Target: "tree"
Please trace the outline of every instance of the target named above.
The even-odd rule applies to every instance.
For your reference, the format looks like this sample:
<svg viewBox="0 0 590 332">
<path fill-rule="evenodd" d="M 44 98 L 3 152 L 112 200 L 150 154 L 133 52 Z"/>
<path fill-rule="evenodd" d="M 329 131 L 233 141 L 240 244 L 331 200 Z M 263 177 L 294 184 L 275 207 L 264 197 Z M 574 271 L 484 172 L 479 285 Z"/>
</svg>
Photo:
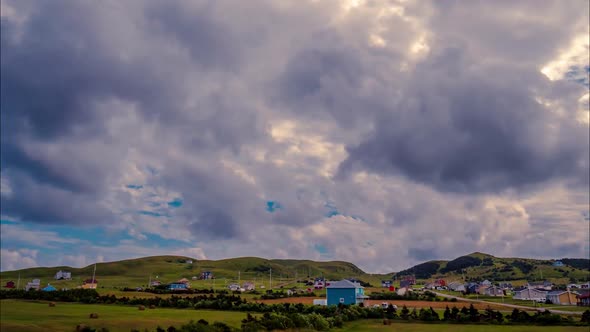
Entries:
<svg viewBox="0 0 590 332">
<path fill-rule="evenodd" d="M 404 305 L 400 313 L 400 317 L 405 320 L 408 320 L 409 318 L 409 314 L 410 312 L 408 308 Z"/>
<path fill-rule="evenodd" d="M 451 312 L 448 306 L 446 306 L 446 308 L 443 314 L 443 320 L 445 321 L 449 321 L 451 318 Z"/>
<path fill-rule="evenodd" d="M 477 309 L 471 304 L 469 308 L 469 316 L 471 321 L 474 322 L 478 322 L 480 317 L 479 318 L 479 313 Z"/>
</svg>

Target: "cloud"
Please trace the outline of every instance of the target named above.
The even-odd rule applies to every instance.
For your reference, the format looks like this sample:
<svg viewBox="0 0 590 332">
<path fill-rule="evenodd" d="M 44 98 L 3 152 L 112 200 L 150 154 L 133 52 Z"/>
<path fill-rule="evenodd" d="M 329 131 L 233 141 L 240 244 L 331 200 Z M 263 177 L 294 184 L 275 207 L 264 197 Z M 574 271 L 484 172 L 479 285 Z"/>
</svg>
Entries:
<svg viewBox="0 0 590 332">
<path fill-rule="evenodd" d="M 3 0 L 1 21 L 0 216 L 19 223 L 2 225 L 13 239 L 2 243 L 3 255 L 24 255 L 43 265 L 55 265 L 51 255 L 40 250 L 36 257 L 18 251 L 24 248 L 50 247 L 58 257 L 75 244 L 79 253 L 63 259 L 70 264 L 89 264 L 98 258 L 109 260 L 173 252 L 216 259 L 241 255 L 349 260 L 370 271 L 388 272 L 428 258 L 450 258 L 477 250 L 500 255 L 587 256 L 587 223 L 580 222 L 580 211 L 588 211 L 588 155 L 587 87 L 577 80 L 588 59 L 579 35 L 587 36 L 587 3 L 552 1 L 488 2 L 424 1 L 245 1 L 105 2 L 101 4 L 58 1 L 47 3 Z M 18 229 L 33 230 L 19 242 L 15 234 Z M 545 246 L 532 250 L 527 241 L 544 241 Z M 89 237 L 82 229 L 96 230 L 96 238 Z M 563 229 L 572 230 L 562 246 Z"/>
<path fill-rule="evenodd" d="M 348 147 L 349 158 L 341 165 L 340 172 L 346 172 L 357 164 L 383 174 L 399 174 L 419 182 L 432 185 L 443 191 L 473 192 L 517 189 L 557 178 L 565 178 L 586 180 L 588 172 L 587 126 L 578 122 L 576 117 L 556 115 L 554 111 L 535 100 L 534 87 L 547 85 L 546 79 L 538 73 L 520 71 L 517 77 L 505 68 L 479 66 L 474 70 L 475 60 L 465 59 L 465 53 L 457 49 L 448 49 L 419 65 L 415 72 L 415 78 L 409 82 L 400 99 L 389 107 L 391 111 L 381 115 L 376 129 L 369 138 L 357 145 Z"/>
<path fill-rule="evenodd" d="M 24 249 L 16 250 L 0 249 L 1 263 L 0 270 L 3 271 L 20 269 L 25 268 L 35 267 L 39 265 L 36 259 L 38 252 L 33 250 Z"/>
</svg>

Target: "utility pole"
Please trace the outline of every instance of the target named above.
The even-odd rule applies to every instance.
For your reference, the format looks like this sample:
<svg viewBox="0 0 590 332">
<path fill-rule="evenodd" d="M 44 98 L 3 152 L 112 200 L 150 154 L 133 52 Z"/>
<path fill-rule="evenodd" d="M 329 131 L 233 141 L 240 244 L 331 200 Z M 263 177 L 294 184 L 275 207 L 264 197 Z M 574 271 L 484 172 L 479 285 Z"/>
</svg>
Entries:
<svg viewBox="0 0 590 332">
<path fill-rule="evenodd" d="M 272 289 L 272 268 L 269 268 L 269 273 L 270 285 L 269 289 Z"/>
</svg>

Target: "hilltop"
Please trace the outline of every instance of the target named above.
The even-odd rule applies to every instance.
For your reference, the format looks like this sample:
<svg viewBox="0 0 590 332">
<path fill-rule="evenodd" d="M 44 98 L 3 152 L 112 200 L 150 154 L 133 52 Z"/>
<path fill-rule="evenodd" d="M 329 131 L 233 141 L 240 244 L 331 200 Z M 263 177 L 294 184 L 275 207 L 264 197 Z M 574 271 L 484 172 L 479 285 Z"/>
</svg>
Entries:
<svg viewBox="0 0 590 332">
<path fill-rule="evenodd" d="M 96 263 L 96 277 L 101 285 L 122 287 L 127 286 L 131 287 L 146 284 L 149 279 L 158 279 L 164 282 L 169 282 L 184 278 L 198 277 L 202 271 L 211 271 L 217 280 L 250 280 L 269 281 L 272 268 L 272 275 L 275 280 L 314 277 L 322 276 L 331 279 L 337 279 L 364 276 L 365 272 L 350 262 L 332 261 L 318 262 L 309 260 L 267 259 L 252 257 L 245 257 L 217 260 L 198 260 L 193 258 L 181 256 L 153 256 L 148 257 L 101 263 Z M 23 280 L 38 278 L 44 283 L 48 281 L 54 284 L 53 276 L 60 270 L 66 270 L 72 272 L 73 281 L 59 282 L 65 286 L 73 287 L 93 275 L 94 264 L 81 268 L 75 268 L 64 266 L 31 268 L 0 273 L 0 281 L 15 280 L 19 277 Z"/>
<path fill-rule="evenodd" d="M 498 281 L 527 280 L 540 280 L 549 279 L 554 282 L 563 284 L 590 280 L 590 259 L 568 258 L 560 259 L 564 266 L 556 266 L 552 265 L 559 260 L 543 260 L 523 258 L 502 258 L 479 252 L 475 252 L 449 261 L 445 260 L 434 260 L 419 264 L 397 273 L 393 273 L 393 277 L 398 278 L 407 275 L 413 275 L 418 279 L 431 279 L 440 278 L 462 280 L 482 280 L 486 279 Z"/>
<path fill-rule="evenodd" d="M 417 279 L 425 281 L 440 278 L 450 280 L 462 280 L 525 281 L 548 279 L 556 283 L 563 284 L 590 280 L 590 259 L 560 259 L 564 266 L 552 266 L 556 260 L 543 260 L 523 258 L 502 258 L 477 252 L 450 260 L 434 260 L 425 262 L 396 273 L 380 274 L 368 274 L 352 263 L 340 261 L 321 261 L 286 259 L 268 259 L 253 257 L 245 257 L 217 260 L 200 260 L 183 256 L 155 256 L 100 263 L 96 263 L 96 276 L 102 288 L 147 286 L 149 280 L 157 279 L 163 282 L 171 282 L 183 278 L 191 279 L 199 276 L 201 272 L 210 271 L 214 274 L 216 281 L 198 281 L 197 287 L 209 287 L 237 281 L 254 281 L 258 284 L 269 286 L 272 269 L 273 285 L 287 284 L 297 279 L 301 280 L 316 277 L 324 277 L 328 279 L 357 278 L 378 287 L 382 279 L 394 278 L 398 280 L 405 275 L 414 275 Z M 94 264 L 81 268 L 74 268 L 66 266 L 46 267 L 38 267 L 0 273 L 0 282 L 4 283 L 9 280 L 16 280 L 20 276 L 22 283 L 34 278 L 40 278 L 43 284 L 50 283 L 60 287 L 75 287 L 81 285 L 82 281 L 92 276 Z M 66 270 L 72 273 L 73 281 L 56 281 L 53 277 L 58 270 Z"/>
</svg>

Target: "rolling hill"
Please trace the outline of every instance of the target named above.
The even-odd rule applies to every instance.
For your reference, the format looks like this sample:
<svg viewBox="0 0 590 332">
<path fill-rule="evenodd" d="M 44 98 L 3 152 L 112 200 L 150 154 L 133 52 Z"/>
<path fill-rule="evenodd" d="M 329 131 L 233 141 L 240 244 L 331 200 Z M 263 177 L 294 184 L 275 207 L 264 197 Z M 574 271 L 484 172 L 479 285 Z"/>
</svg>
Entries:
<svg viewBox="0 0 590 332">
<path fill-rule="evenodd" d="M 100 287 L 109 288 L 135 287 L 147 285 L 149 280 L 157 279 L 165 283 L 184 278 L 191 279 L 204 271 L 211 271 L 215 275 L 216 281 L 197 281 L 195 287 L 209 287 L 237 281 L 253 281 L 261 285 L 269 286 L 272 272 L 273 286 L 292 283 L 296 279 L 324 276 L 328 279 L 357 278 L 378 287 L 381 279 L 392 278 L 399 279 L 405 275 L 413 275 L 422 282 L 442 277 L 450 281 L 457 280 L 473 280 L 512 281 L 516 284 L 522 283 L 526 280 L 530 281 L 548 279 L 557 284 L 565 284 L 590 280 L 590 259 L 561 259 L 565 266 L 558 267 L 551 265 L 556 260 L 542 260 L 522 258 L 501 258 L 482 253 L 474 253 L 451 260 L 435 260 L 422 263 L 397 273 L 382 274 L 367 274 L 352 263 L 340 261 L 322 261 L 279 259 L 267 259 L 252 257 L 245 257 L 217 260 L 199 260 L 188 257 L 176 256 L 156 256 L 101 263 L 96 263 L 96 274 Z M 0 281 L 2 285 L 9 280 L 17 281 L 19 277 L 23 284 L 34 278 L 40 278 L 43 284 L 50 283 L 57 287 L 70 288 L 81 285 L 84 280 L 92 276 L 94 265 L 90 265 L 83 268 L 73 268 L 65 266 L 31 268 L 14 271 L 0 272 Z M 73 279 L 56 281 L 52 278 L 58 270 L 66 270 L 72 272 Z"/>
<path fill-rule="evenodd" d="M 435 260 L 422 263 L 392 275 L 397 279 L 405 275 L 413 275 L 418 279 L 431 279 L 440 278 L 462 280 L 482 280 L 487 279 L 497 281 L 527 280 L 532 281 L 549 279 L 555 283 L 563 284 L 586 281 L 590 280 L 590 259 L 576 259 L 564 258 L 560 260 L 564 266 L 555 266 L 551 265 L 557 260 L 544 260 L 521 258 L 501 258 L 479 252 L 475 252 L 449 261 L 443 260 Z"/>
<path fill-rule="evenodd" d="M 309 260 L 291 260 L 267 259 L 252 257 L 246 257 L 218 260 L 199 260 L 188 257 L 176 256 L 154 256 L 148 257 L 96 264 L 96 276 L 101 286 L 110 287 L 134 287 L 147 284 L 148 280 L 157 278 L 163 282 L 169 282 L 184 278 L 190 279 L 204 271 L 211 271 L 217 280 L 224 282 L 236 281 L 239 277 L 242 281 L 251 280 L 256 280 L 260 283 L 269 282 L 272 268 L 272 276 L 276 284 L 282 279 L 302 279 L 323 276 L 329 279 L 336 279 L 365 276 L 364 272 L 352 263 L 337 261 L 318 262 Z M 0 273 L 0 282 L 19 279 L 27 281 L 34 278 L 40 278 L 44 284 L 48 282 L 64 287 L 74 287 L 81 284 L 83 280 L 91 278 L 95 264 L 80 268 L 73 268 L 65 266 L 31 268 Z M 52 278 L 58 270 L 66 270 L 71 272 L 73 280 L 69 281 L 56 281 Z"/>
</svg>

